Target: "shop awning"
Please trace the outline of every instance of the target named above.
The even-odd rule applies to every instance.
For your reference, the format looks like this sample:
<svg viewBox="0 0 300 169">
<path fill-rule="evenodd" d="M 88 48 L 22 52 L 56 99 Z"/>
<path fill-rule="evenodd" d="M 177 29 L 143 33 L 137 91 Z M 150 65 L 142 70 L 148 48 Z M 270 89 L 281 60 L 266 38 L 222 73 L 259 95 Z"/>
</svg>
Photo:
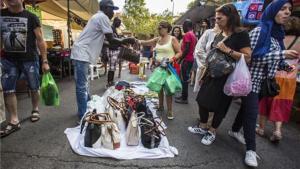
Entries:
<svg viewBox="0 0 300 169">
<path fill-rule="evenodd" d="M 98 2 L 97 0 L 70 0 L 70 11 L 76 15 L 84 20 L 88 21 L 90 17 L 97 12 L 99 7 Z M 61 18 L 67 19 L 67 0 L 47 0 L 46 2 L 40 3 L 38 5 L 41 9 L 43 11 Z"/>
<path fill-rule="evenodd" d="M 215 11 L 216 7 L 212 6 L 205 5 L 203 6 L 194 6 L 194 7 L 190 9 L 174 22 L 177 25 L 182 25 L 183 23 L 186 19 L 190 19 L 195 23 L 201 21 L 203 19 L 209 18 L 215 14 Z"/>
</svg>

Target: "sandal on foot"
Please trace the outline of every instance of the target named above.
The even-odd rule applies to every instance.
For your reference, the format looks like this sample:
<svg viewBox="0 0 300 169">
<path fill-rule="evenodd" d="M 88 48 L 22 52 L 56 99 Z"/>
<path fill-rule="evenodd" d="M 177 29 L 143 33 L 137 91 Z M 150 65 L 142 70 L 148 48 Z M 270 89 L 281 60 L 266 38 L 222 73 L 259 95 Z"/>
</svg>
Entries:
<svg viewBox="0 0 300 169">
<path fill-rule="evenodd" d="M 1 138 L 5 137 L 18 130 L 22 127 L 20 127 L 20 122 L 19 122 L 16 124 L 8 123 L 6 127 L 2 130 L 1 130 L 0 134 L 1 132 Z"/>
<path fill-rule="evenodd" d="M 262 137 L 264 137 L 264 129 L 260 128 L 261 127 L 256 127 L 255 132 L 256 130 L 256 134 Z"/>
<path fill-rule="evenodd" d="M 40 119 L 40 115 L 39 111 L 33 110 L 31 113 L 31 114 L 30 118 L 31 122 L 36 122 Z"/>
<path fill-rule="evenodd" d="M 271 137 L 270 136 L 270 141 L 274 143 L 280 143 L 278 142 L 282 139 L 282 135 L 281 132 L 277 131 L 274 131 Z"/>
</svg>

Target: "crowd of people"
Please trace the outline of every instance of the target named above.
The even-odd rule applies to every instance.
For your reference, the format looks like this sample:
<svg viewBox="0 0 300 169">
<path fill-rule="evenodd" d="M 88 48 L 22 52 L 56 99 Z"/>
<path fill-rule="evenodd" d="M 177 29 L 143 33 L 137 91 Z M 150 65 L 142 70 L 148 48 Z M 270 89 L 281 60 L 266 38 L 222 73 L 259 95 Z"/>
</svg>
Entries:
<svg viewBox="0 0 300 169">
<path fill-rule="evenodd" d="M 154 68 L 160 66 L 161 62 L 166 59 L 172 64 L 180 64 L 180 71 L 179 75 L 182 85 L 182 93 L 174 99 L 177 104 L 189 104 L 188 98 L 189 84 L 195 85 L 194 91 L 198 92 L 196 99 L 198 105 L 200 119 L 199 124 L 187 128 L 191 133 L 203 135 L 200 142 L 205 145 L 210 145 L 215 141 L 219 127 L 228 112 L 229 107 L 234 97 L 226 95 L 223 91 L 224 85 L 230 73 L 224 73 L 218 77 L 214 77 L 207 63 L 212 51 L 217 50 L 224 54 L 234 63 L 244 57 L 246 61 L 251 74 L 252 90 L 247 96 L 240 97 L 241 105 L 231 129 L 227 133 L 241 143 L 246 145 L 245 162 L 248 166 L 258 167 L 256 149 L 256 134 L 263 136 L 267 118 L 274 123 L 274 130 L 270 140 L 275 143 L 282 139 L 282 122 L 288 122 L 296 86 L 296 76 L 299 57 L 299 17 L 290 18 L 293 6 L 292 1 L 286 0 L 276 0 L 270 3 L 264 11 L 259 25 L 250 31 L 242 26 L 238 12 L 233 4 L 226 4 L 217 8 L 215 12 L 215 25 L 211 25 L 207 20 L 203 20 L 201 32 L 195 35 L 193 22 L 189 19 L 185 20 L 182 26 L 173 26 L 165 21 L 161 21 L 158 26 L 158 36 L 147 40 L 139 40 L 135 38 L 126 38 L 119 36 L 116 30 L 121 24 L 121 20 L 115 17 L 111 26 L 110 21 L 114 15 L 114 10 L 118 9 L 111 0 L 101 0 L 99 12 L 93 15 L 72 47 L 71 58 L 74 64 L 74 73 L 76 92 L 78 121 L 82 118 L 87 110 L 87 103 L 89 99 L 88 69 L 90 64 L 96 64 L 98 57 L 102 56 L 101 60 L 107 65 L 107 87 L 114 85 L 114 76 L 117 64 L 121 65 L 122 61 L 118 57 L 120 47 L 136 44 L 142 46 L 143 55 L 151 59 L 150 65 Z M 1 130 L 1 138 L 21 129 L 17 111 L 17 99 L 15 93 L 16 84 L 19 70 L 26 75 L 32 95 L 32 109 L 31 122 L 37 122 L 40 117 L 38 106 L 39 94 L 39 67 L 41 63 L 43 72 L 50 71 L 46 54 L 46 46 L 42 37 L 40 20 L 22 7 L 22 0 L 4 0 L 8 8 L 1 11 L 1 17 L 5 18 L 18 17 L 27 19 L 28 24 L 26 42 L 26 46 L 12 47 L 10 43 L 4 44 L 4 50 L 1 61 L 2 74 L 1 79 L 3 89 L 5 104 L 10 116 L 7 126 Z M 167 117 L 170 121 L 175 118 L 173 107 L 173 96 L 166 94 L 163 88 L 159 93 L 159 102 L 158 111 L 164 112 L 164 98 L 166 99 L 167 111 Z M 262 95 L 262 90 L 266 90 L 264 83 L 268 79 L 275 79 L 281 88 L 278 95 L 271 97 L 267 95 Z M 38 49 L 42 58 L 38 59 Z M 10 23 L 10 19 L 2 20 Z M 119 78 L 121 69 L 119 66 Z M 243 134 L 239 131 L 243 128 Z M 259 118 L 257 127 L 257 116 Z"/>
</svg>

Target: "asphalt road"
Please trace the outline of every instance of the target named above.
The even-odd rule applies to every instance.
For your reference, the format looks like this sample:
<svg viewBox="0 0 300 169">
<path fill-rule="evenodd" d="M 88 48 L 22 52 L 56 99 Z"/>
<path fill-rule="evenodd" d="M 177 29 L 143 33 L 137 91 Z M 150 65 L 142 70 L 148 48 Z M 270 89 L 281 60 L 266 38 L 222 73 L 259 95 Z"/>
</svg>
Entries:
<svg viewBox="0 0 300 169">
<path fill-rule="evenodd" d="M 61 106 L 56 108 L 41 106 L 41 120 L 35 123 L 25 120 L 21 125 L 22 129 L 15 133 L 1 140 L 1 169 L 73 169 L 77 168 L 88 169 L 119 169 L 123 168 L 130 169 L 150 169 L 154 168 L 177 169 L 185 168 L 194 169 L 241 169 L 248 168 L 243 164 L 245 147 L 227 135 L 227 132 L 230 128 L 239 106 L 238 101 L 234 101 L 229 111 L 218 131 L 216 140 L 214 144 L 210 146 L 203 146 L 200 141 L 200 136 L 191 134 L 187 130 L 188 126 L 196 124 L 198 116 L 198 112 L 197 105 L 195 101 L 196 94 L 190 88 L 189 105 L 174 104 L 175 119 L 172 121 L 164 120 L 168 127 L 167 134 L 170 144 L 178 149 L 179 155 L 173 158 L 160 159 L 156 160 L 118 160 L 107 158 L 95 158 L 80 156 L 73 152 L 64 133 L 65 128 L 74 127 L 77 119 L 76 115 L 75 88 L 73 80 L 67 78 L 58 82 L 61 96 Z M 283 133 L 284 138 L 279 145 L 273 145 L 265 138 L 261 138 L 257 137 L 257 152 L 261 157 L 258 168 L 263 169 L 300 169 L 300 126 L 293 122 L 284 126 Z M 21 119 L 27 118 L 30 114 L 31 110 L 30 98 L 26 95 L 20 95 L 18 98 L 18 110 Z M 91 93 L 101 95 L 105 90 L 106 76 L 91 82 Z M 122 78 L 129 80 L 138 80 L 136 76 L 129 75 L 128 70 L 122 70 Z M 271 135 L 271 128 L 268 126 L 267 134 Z"/>
</svg>

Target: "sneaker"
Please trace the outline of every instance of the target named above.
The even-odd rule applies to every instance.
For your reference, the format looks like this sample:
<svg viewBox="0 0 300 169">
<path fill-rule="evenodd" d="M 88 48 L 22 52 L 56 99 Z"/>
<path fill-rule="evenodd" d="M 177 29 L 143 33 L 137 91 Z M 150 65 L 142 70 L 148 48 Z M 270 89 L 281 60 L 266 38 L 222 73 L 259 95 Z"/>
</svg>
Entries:
<svg viewBox="0 0 300 169">
<path fill-rule="evenodd" d="M 203 129 L 197 126 L 191 127 L 192 126 L 188 127 L 188 131 L 195 134 L 199 134 L 203 135 L 207 133 L 207 129 Z"/>
<path fill-rule="evenodd" d="M 201 141 L 202 144 L 207 145 L 211 145 L 215 140 L 216 139 L 216 135 L 209 131 L 204 135 L 204 136 Z"/>
<path fill-rule="evenodd" d="M 234 138 L 239 142 L 240 142 L 240 143 L 245 145 L 246 144 L 243 134 L 239 132 L 234 132 L 231 130 L 229 130 L 228 133 L 228 135 Z"/>
<path fill-rule="evenodd" d="M 175 99 L 176 104 L 177 103 L 184 104 L 188 104 L 188 100 L 187 99 L 185 100 L 181 98 L 179 99 Z"/>
<path fill-rule="evenodd" d="M 245 164 L 251 167 L 256 167 L 258 166 L 257 159 L 257 155 L 255 151 L 249 150 L 246 152 L 245 159 Z"/>
<path fill-rule="evenodd" d="M 174 119 L 174 115 L 172 111 L 168 111 L 167 116 L 168 120 L 173 120 Z"/>
</svg>

